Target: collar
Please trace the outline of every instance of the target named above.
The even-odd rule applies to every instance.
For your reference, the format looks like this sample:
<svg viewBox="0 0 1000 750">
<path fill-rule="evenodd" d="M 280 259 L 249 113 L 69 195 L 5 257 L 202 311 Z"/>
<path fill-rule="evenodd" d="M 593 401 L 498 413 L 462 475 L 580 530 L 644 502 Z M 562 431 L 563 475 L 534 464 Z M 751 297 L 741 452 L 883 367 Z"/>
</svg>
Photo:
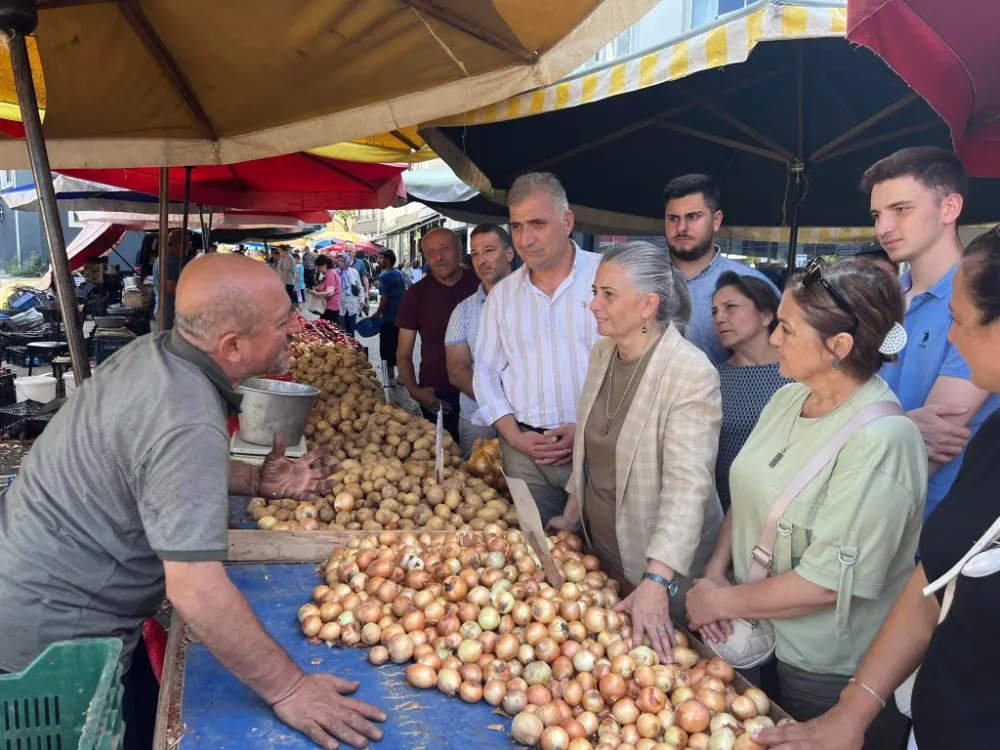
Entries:
<svg viewBox="0 0 1000 750">
<path fill-rule="evenodd" d="M 193 365 L 203 372 L 216 389 L 222 398 L 226 408 L 227 417 L 239 415 L 243 396 L 234 388 L 219 365 L 204 352 L 196 347 L 180 334 L 176 329 L 172 329 L 165 345 L 170 352 Z"/>
<path fill-rule="evenodd" d="M 929 294 L 938 299 L 949 299 L 951 295 L 953 280 L 958 268 L 957 263 L 943 275 L 925 294 Z M 912 284 L 912 276 L 911 271 L 907 271 L 899 277 L 901 285 L 904 290 L 908 289 Z"/>
<path fill-rule="evenodd" d="M 704 275 L 710 272 L 721 256 L 721 249 L 718 245 L 714 245 L 715 254 L 709 264 L 697 274 L 694 277 L 688 278 L 685 275 L 685 279 L 689 282 L 699 278 Z M 675 265 L 674 262 L 672 253 L 668 250 L 668 257 L 672 265 Z"/>
<path fill-rule="evenodd" d="M 487 297 L 487 293 L 485 290 L 484 286 L 481 282 L 479 286 L 478 286 L 476 294 L 481 303 L 485 303 Z"/>
<path fill-rule="evenodd" d="M 560 285 L 552 299 L 554 300 L 565 287 L 570 283 L 572 283 L 583 251 L 573 239 L 568 238 L 574 250 L 574 258 L 573 265 L 570 272 Z M 530 275 L 530 270 L 526 264 L 522 266 L 524 272 L 520 282 L 527 288 L 543 294 L 532 281 Z"/>
</svg>

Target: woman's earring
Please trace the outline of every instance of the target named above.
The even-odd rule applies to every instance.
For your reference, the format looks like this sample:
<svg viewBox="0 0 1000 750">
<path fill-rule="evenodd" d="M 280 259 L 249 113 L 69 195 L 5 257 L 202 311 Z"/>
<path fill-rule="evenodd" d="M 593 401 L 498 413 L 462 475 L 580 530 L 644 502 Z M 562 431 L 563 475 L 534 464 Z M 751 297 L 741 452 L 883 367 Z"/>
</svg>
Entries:
<svg viewBox="0 0 1000 750">
<path fill-rule="evenodd" d="M 646 322 L 644 319 L 643 324 L 641 331 L 643 334 L 647 333 L 647 329 Z"/>
<path fill-rule="evenodd" d="M 841 364 L 839 359 L 835 358 L 833 359 L 832 360 L 832 367 L 834 371 L 839 371 L 841 368 Z"/>
</svg>

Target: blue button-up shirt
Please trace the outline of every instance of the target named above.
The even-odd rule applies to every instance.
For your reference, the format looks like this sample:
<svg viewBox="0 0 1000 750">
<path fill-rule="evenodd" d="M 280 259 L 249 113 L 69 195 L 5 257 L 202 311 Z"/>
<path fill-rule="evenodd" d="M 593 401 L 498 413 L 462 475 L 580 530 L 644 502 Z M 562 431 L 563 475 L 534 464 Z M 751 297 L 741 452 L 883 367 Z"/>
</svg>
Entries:
<svg viewBox="0 0 1000 750">
<path fill-rule="evenodd" d="M 728 359 L 731 355 L 722 345 L 714 328 L 712 312 L 712 302 L 718 280 L 723 273 L 731 270 L 742 276 L 753 276 L 764 280 L 780 295 L 781 293 L 765 275 L 745 264 L 722 255 L 717 247 L 712 262 L 696 276 L 687 280 L 692 306 L 692 314 L 687 330 L 687 338 L 708 356 L 713 365 L 718 365 Z"/>
<path fill-rule="evenodd" d="M 445 337 L 445 346 L 468 344 L 470 351 L 470 364 L 474 366 L 474 355 L 478 339 L 483 310 L 488 295 L 481 283 L 476 293 L 462 301 L 457 305 L 450 318 Z M 471 420 L 479 408 L 478 403 L 463 392 L 460 395 L 460 418 Z"/>
<path fill-rule="evenodd" d="M 970 380 L 970 369 L 954 346 L 947 339 L 952 321 L 949 309 L 953 278 L 957 270 L 956 265 L 938 281 L 929 291 L 913 297 L 906 312 L 904 324 L 908 337 L 908 342 L 897 363 L 884 365 L 880 372 L 900 401 L 903 408 L 908 411 L 924 406 L 937 377 L 942 376 Z M 958 472 L 964 456 L 964 451 L 953 460 L 940 467 L 929 480 L 925 514 L 925 519 L 948 492 Z M 1000 395 L 992 393 L 967 425 L 973 435 L 990 414 L 1000 406 Z M 906 273 L 900 278 L 904 289 L 911 285 L 910 273 Z"/>
</svg>

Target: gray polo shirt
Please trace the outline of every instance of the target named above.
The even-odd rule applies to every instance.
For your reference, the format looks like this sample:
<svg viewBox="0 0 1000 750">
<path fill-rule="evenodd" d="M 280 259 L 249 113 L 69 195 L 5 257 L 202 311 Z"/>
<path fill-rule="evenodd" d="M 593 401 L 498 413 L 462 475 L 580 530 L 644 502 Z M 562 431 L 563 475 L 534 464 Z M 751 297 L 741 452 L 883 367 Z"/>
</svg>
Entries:
<svg viewBox="0 0 1000 750">
<path fill-rule="evenodd" d="M 144 620 L 153 615 L 165 596 L 164 561 L 210 561 L 226 559 L 229 450 L 226 416 L 238 412 L 240 399 L 219 367 L 175 331 L 141 337 L 102 364 L 53 418 L 24 461 L 17 481 L 0 498 L 0 670 L 21 671 L 52 642 L 85 637 L 118 637 L 124 640 L 122 663 L 127 670 Z"/>
<path fill-rule="evenodd" d="M 692 305 L 692 314 L 687 330 L 687 338 L 706 354 L 714 365 L 718 365 L 731 356 L 721 343 L 715 330 L 711 309 L 717 281 L 724 272 L 733 271 L 742 276 L 752 276 L 765 280 L 780 296 L 781 292 L 766 276 L 750 266 L 722 255 L 717 246 L 712 262 L 695 277 L 687 279 Z"/>
</svg>

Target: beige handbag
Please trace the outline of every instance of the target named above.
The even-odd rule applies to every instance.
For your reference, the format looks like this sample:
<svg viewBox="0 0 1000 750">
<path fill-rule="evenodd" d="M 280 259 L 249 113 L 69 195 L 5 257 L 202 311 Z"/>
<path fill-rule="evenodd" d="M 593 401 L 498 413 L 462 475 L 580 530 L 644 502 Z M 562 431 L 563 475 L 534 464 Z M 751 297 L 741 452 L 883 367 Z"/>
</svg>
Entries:
<svg viewBox="0 0 1000 750">
<path fill-rule="evenodd" d="M 772 569 L 774 548 L 778 533 L 778 522 L 796 497 L 837 454 L 852 434 L 869 423 L 884 417 L 901 415 L 905 413 L 897 402 L 880 401 L 863 408 L 836 431 L 830 438 L 809 460 L 782 491 L 772 506 L 762 530 L 759 544 L 752 549 L 750 570 L 746 583 L 752 583 L 766 579 Z M 765 619 L 734 618 L 730 621 L 733 631 L 723 643 L 708 641 L 707 645 L 719 656 L 738 669 L 748 669 L 769 661 L 775 650 L 776 640 L 772 623 Z"/>
</svg>

